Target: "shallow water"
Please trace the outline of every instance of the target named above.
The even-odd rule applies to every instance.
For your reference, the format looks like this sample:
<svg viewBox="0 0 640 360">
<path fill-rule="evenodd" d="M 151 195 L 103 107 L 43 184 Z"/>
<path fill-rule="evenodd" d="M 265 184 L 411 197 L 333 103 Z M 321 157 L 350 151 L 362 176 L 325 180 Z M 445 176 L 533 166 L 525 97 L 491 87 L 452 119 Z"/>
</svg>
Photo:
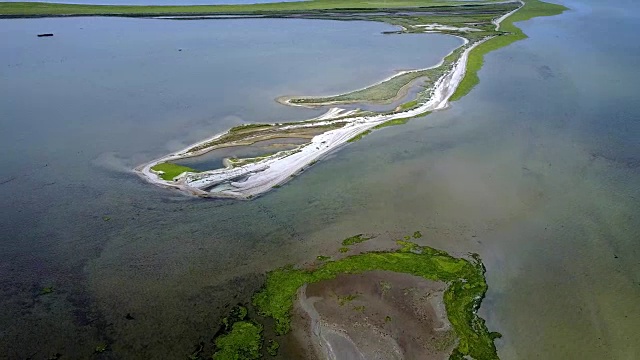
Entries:
<svg viewBox="0 0 640 360">
<path fill-rule="evenodd" d="M 222 308 L 242 285 L 222 286 L 241 266 L 252 246 L 268 246 L 251 253 L 272 254 L 256 264 L 262 273 L 282 241 L 289 241 L 295 224 L 284 224 L 260 203 L 199 202 L 145 183 L 130 171 L 133 167 L 245 122 L 280 122 L 307 119 L 325 111 L 281 106 L 273 99 L 285 94 L 330 94 L 362 87 L 392 75 L 395 70 L 431 66 L 462 42 L 457 38 L 439 35 L 399 36 L 381 34 L 392 27 L 376 23 L 291 20 L 166 21 L 146 19 L 74 18 L 69 19 L 0 20 L 0 153 L 0 198 L 2 202 L 0 217 L 0 347 L 11 357 L 45 357 L 57 352 L 73 358 L 86 358 L 100 341 L 110 342 L 114 357 L 181 357 L 214 329 Z M 55 293 L 39 297 L 41 289 L 53 285 Z M 53 38 L 36 38 L 39 32 L 54 32 Z M 254 281 L 247 284 L 248 291 L 260 284 Z M 244 269 L 236 273 L 244 276 L 253 270 Z M 136 320 L 125 319 L 127 312 Z"/>
<path fill-rule="evenodd" d="M 0 48 L 0 149 L 2 153 L 0 234 L 0 345 L 11 358 L 57 353 L 86 358 L 101 341 L 111 344 L 106 358 L 184 357 L 201 341 L 209 344 L 225 306 L 243 300 L 260 285 L 263 271 L 286 264 L 312 261 L 318 254 L 333 254 L 342 239 L 360 232 L 379 234 L 365 246 L 390 247 L 393 239 L 420 229 L 422 243 L 459 254 L 478 252 L 485 262 L 490 289 L 481 310 L 490 328 L 505 335 L 497 344 L 503 359 L 635 359 L 640 357 L 640 245 L 639 95 L 635 89 L 640 77 L 636 69 L 640 51 L 634 44 L 640 9 L 632 2 L 566 1 L 573 10 L 557 17 L 531 20 L 521 25 L 530 38 L 488 55 L 479 86 L 448 110 L 374 133 L 340 151 L 276 191 L 250 202 L 196 201 L 147 185 L 124 170 L 243 121 L 288 120 L 308 112 L 279 106 L 272 99 L 289 91 L 328 93 L 364 86 L 389 74 L 380 71 L 414 65 L 394 63 L 415 55 L 416 63 L 431 51 L 414 46 L 416 37 L 395 36 L 386 43 L 379 24 L 286 21 L 286 30 L 273 23 L 179 22 L 180 31 L 159 32 L 177 22 L 106 19 L 27 20 L 22 23 L 0 22 L 1 32 L 12 31 L 10 52 Z M 65 43 L 57 27 L 53 44 L 34 35 L 54 25 L 82 37 L 79 28 L 98 20 L 94 34 Z M 262 71 L 247 70 L 248 54 L 262 53 Z M 214 57 L 223 47 L 236 49 L 226 60 Z M 55 293 L 37 297 L 41 288 L 53 284 Z M 231 44 L 245 44 L 257 40 L 244 54 Z M 178 57 L 187 51 L 201 54 L 185 59 Z M 295 41 L 301 32 L 314 41 Z M 332 45 L 341 53 L 320 52 Z M 68 60 L 82 56 L 95 61 L 99 62 Z"/>
</svg>

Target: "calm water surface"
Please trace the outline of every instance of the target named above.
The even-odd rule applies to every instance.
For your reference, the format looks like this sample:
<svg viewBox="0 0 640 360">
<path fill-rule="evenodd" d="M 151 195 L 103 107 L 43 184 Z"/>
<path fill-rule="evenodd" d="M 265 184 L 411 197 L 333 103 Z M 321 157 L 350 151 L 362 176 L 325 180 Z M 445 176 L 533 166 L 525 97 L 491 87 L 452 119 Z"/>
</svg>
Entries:
<svg viewBox="0 0 640 360">
<path fill-rule="evenodd" d="M 395 70 L 431 66 L 461 43 L 460 39 L 441 35 L 393 36 L 380 33 L 393 27 L 373 23 L 290 20 L 165 21 L 145 19 L 77 18 L 0 21 L 0 148 L 1 156 L 0 287 L 0 346 L 12 357 L 47 356 L 57 352 L 75 358 L 89 357 L 99 340 L 112 344 L 113 357 L 183 357 L 200 341 L 209 338 L 224 305 L 231 301 L 238 286 L 223 285 L 237 275 L 248 292 L 254 290 L 260 279 L 251 274 L 265 270 L 283 242 L 305 242 L 305 230 L 285 213 L 298 210 L 294 207 L 283 210 L 257 202 L 198 202 L 146 184 L 130 172 L 134 166 L 241 123 L 302 120 L 325 112 L 282 106 L 273 100 L 284 94 L 333 94 L 365 86 L 393 74 Z M 55 293 L 39 297 L 41 289 L 53 285 Z M 38 32 L 55 32 L 53 38 L 36 38 Z M 271 254 L 257 262 L 247 254 Z M 124 319 L 129 312 L 136 320 Z"/>
<path fill-rule="evenodd" d="M 313 111 L 280 107 L 271 100 L 284 93 L 328 93 L 359 87 L 389 74 L 390 69 L 429 65 L 458 43 L 446 37 L 379 36 L 384 27 L 376 24 L 279 21 L 169 22 L 108 19 L 65 19 L 0 22 L 3 37 L 0 73 L 0 149 L 2 156 L 0 244 L 0 345 L 9 358 L 45 357 L 58 351 L 72 358 L 87 358 L 100 341 L 111 344 L 105 358 L 183 358 L 201 341 L 209 343 L 225 306 L 247 298 L 261 283 L 264 270 L 334 253 L 341 239 L 362 231 L 379 235 L 366 246 L 385 247 L 401 235 L 421 229 L 421 242 L 459 254 L 478 252 L 485 262 L 490 289 L 481 310 L 490 328 L 505 335 L 497 344 L 503 359 L 635 359 L 640 357 L 640 204 L 640 99 L 638 94 L 640 47 L 634 46 L 640 10 L 633 2 L 564 1 L 573 10 L 557 17 L 536 19 L 521 24 L 530 38 L 488 55 L 479 86 L 448 110 L 373 134 L 347 147 L 282 188 L 252 202 L 194 201 L 145 184 L 126 169 L 240 122 L 287 120 L 314 115 Z M 40 30 L 58 34 L 48 42 L 33 36 Z M 54 294 L 37 296 L 44 286 L 54 286 Z"/>
</svg>

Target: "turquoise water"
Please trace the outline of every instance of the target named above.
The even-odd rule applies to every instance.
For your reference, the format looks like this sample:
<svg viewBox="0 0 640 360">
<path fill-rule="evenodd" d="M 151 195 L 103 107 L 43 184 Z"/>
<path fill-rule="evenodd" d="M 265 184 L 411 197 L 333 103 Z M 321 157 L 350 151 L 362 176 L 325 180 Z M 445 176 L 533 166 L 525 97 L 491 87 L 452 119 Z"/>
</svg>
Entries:
<svg viewBox="0 0 640 360">
<path fill-rule="evenodd" d="M 635 359 L 640 357 L 640 233 L 639 102 L 637 62 L 640 50 L 635 44 L 640 8 L 634 2 L 564 1 L 572 10 L 558 17 L 536 19 L 520 24 L 530 38 L 488 55 L 477 88 L 449 109 L 371 134 L 343 149 L 276 191 L 250 202 L 192 200 L 144 183 L 126 169 L 241 122 L 295 118 L 315 112 L 281 107 L 271 99 L 287 93 L 329 93 L 361 87 L 388 75 L 389 71 L 431 62 L 457 44 L 441 37 L 425 38 L 425 47 L 414 45 L 422 37 L 378 35 L 385 27 L 377 24 L 294 21 L 155 22 L 151 20 L 67 19 L 0 22 L 0 30 L 14 40 L 0 49 L 0 149 L 2 153 L 0 233 L 0 344 L 10 358 L 45 357 L 57 351 L 73 358 L 87 358 L 100 341 L 110 345 L 106 358 L 183 358 L 204 341 L 208 351 L 220 314 L 260 286 L 265 271 L 284 264 L 311 262 L 319 254 L 334 254 L 342 239 L 361 232 L 379 235 L 366 246 L 385 248 L 401 236 L 420 229 L 423 243 L 461 255 L 477 251 L 485 261 L 490 289 L 480 311 L 491 329 L 505 335 L 497 342 L 502 359 Z M 54 39 L 36 39 L 35 33 L 53 29 Z M 54 294 L 37 296 L 44 286 L 54 286 Z M 309 41 L 296 41 L 302 32 Z M 93 27 L 88 35 L 79 29 Z"/>
</svg>

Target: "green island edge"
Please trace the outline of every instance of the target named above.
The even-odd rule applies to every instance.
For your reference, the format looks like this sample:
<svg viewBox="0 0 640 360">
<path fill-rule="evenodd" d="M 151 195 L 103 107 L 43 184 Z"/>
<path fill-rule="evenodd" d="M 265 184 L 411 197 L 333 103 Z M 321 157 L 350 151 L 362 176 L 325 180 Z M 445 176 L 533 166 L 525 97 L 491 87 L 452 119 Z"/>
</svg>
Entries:
<svg viewBox="0 0 640 360">
<path fill-rule="evenodd" d="M 556 4 L 547 3 L 539 0 L 522 0 L 525 4 L 522 8 L 504 20 L 501 24 L 501 30 L 509 33 L 508 35 L 495 37 L 481 44 L 471 51 L 468 58 L 466 73 L 458 87 L 450 99 L 450 101 L 455 101 L 460 99 L 471 91 L 480 81 L 478 73 L 484 63 L 484 56 L 490 52 L 507 46 L 517 41 L 529 38 L 515 23 L 532 19 L 531 18 L 558 15 L 569 9 L 564 6 Z"/>
<path fill-rule="evenodd" d="M 0 15 L 19 17 L 79 16 L 143 16 L 166 15 L 200 15 L 233 13 L 266 14 L 270 12 L 293 11 L 338 10 L 342 9 L 351 10 L 369 10 L 395 8 L 406 8 L 424 6 L 430 7 L 469 4 L 469 2 L 457 0 L 399 0 L 391 2 L 382 0 L 375 1 L 357 0 L 311 0 L 309 1 L 299 1 L 226 5 L 222 4 L 214 5 L 109 5 L 75 4 L 48 2 L 0 2 Z M 503 0 L 487 0 L 483 3 L 498 3 Z"/>
</svg>

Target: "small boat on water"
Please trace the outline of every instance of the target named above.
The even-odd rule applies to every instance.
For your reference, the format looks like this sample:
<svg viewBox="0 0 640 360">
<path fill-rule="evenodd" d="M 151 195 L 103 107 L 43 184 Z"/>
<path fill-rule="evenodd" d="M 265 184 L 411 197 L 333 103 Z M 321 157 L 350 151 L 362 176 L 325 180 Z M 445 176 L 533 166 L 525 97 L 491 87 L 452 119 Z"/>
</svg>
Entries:
<svg viewBox="0 0 640 360">
<path fill-rule="evenodd" d="M 41 33 L 43 34 L 39 34 L 36 36 L 41 37 L 51 37 L 55 35 L 52 33 Z"/>
</svg>

